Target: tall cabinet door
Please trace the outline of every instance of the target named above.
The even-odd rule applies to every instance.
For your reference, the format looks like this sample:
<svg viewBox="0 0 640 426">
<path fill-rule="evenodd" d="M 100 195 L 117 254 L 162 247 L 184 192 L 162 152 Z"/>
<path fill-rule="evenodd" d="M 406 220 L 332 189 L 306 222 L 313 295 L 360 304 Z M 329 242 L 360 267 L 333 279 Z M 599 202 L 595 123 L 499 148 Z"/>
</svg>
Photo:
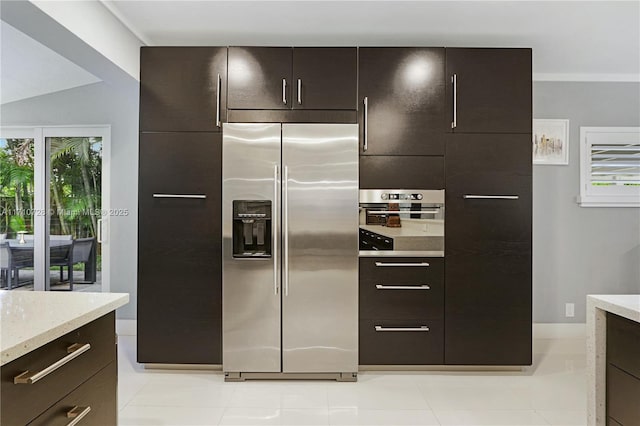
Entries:
<svg viewBox="0 0 640 426">
<path fill-rule="evenodd" d="M 447 131 L 445 120 L 445 48 L 359 48 L 359 95 L 360 151 L 362 155 L 444 155 L 444 138 Z"/>
<path fill-rule="evenodd" d="M 291 78 L 292 66 L 292 48 L 286 47 L 230 47 L 228 67 L 229 76 L 228 87 L 228 109 L 290 109 L 293 101 L 291 88 L 292 84 Z"/>
<path fill-rule="evenodd" d="M 141 47 L 140 102 L 140 131 L 221 131 L 221 123 L 226 120 L 227 47 Z"/>
<path fill-rule="evenodd" d="M 338 47 L 332 48 L 313 47 L 309 48 L 293 48 L 293 82 L 295 95 L 293 102 L 293 109 L 340 110 L 355 110 L 357 101 L 357 49 L 349 47 Z"/>
<path fill-rule="evenodd" d="M 492 48 L 446 48 L 447 90 L 447 118 L 450 130 L 456 133 L 531 133 L 532 123 L 532 49 Z"/>
<path fill-rule="evenodd" d="M 451 135 L 447 143 L 446 161 L 445 276 L 445 363 L 472 365 L 531 365 L 532 294 L 531 231 L 532 218 L 531 171 L 531 135 Z"/>
<path fill-rule="evenodd" d="M 283 240 L 282 352 L 283 372 L 356 372 L 358 365 L 358 171 L 357 124 L 283 124 Z"/>
<path fill-rule="evenodd" d="M 222 351 L 221 326 L 221 153 L 221 133 L 194 133 L 144 133 L 140 134 L 138 269 L 138 363 L 220 364 Z"/>
</svg>

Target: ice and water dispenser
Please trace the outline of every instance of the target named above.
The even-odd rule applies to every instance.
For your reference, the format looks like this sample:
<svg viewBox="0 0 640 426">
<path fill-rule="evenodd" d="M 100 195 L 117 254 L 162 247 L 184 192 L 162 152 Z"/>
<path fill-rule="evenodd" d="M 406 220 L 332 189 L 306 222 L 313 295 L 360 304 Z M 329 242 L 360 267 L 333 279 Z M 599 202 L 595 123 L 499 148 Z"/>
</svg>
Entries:
<svg viewBox="0 0 640 426">
<path fill-rule="evenodd" d="M 260 200 L 233 200 L 233 258 L 258 258 L 271 257 L 272 253 L 272 202 Z"/>
</svg>

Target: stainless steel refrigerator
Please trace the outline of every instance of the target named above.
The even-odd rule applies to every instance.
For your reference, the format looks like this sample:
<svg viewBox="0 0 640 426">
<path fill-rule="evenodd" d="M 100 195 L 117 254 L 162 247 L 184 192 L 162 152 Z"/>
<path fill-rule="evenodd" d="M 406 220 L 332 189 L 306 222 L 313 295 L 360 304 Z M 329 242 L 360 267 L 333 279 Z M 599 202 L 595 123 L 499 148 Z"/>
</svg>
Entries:
<svg viewBox="0 0 640 426">
<path fill-rule="evenodd" d="M 358 361 L 358 128 L 356 124 L 274 124 L 224 123 L 223 128 L 223 368 L 227 381 L 255 378 L 334 378 L 338 380 L 356 380 Z"/>
</svg>

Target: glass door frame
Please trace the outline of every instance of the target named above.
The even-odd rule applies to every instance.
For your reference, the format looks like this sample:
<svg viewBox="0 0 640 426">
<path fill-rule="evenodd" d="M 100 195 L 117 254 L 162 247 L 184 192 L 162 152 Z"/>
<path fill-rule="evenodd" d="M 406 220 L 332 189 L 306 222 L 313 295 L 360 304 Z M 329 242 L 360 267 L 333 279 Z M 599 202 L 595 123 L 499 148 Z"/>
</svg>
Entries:
<svg viewBox="0 0 640 426">
<path fill-rule="evenodd" d="M 33 219 L 34 241 L 34 291 L 50 291 L 49 243 L 51 210 L 50 199 L 50 181 L 51 163 L 50 146 L 47 142 L 47 138 L 60 137 L 100 137 L 102 141 L 101 208 L 101 224 L 98 230 L 98 242 L 102 244 L 102 292 L 110 292 L 110 257 L 109 239 L 110 185 L 111 125 L 75 125 L 71 126 L 8 126 L 0 127 L 0 138 L 9 139 L 34 139 L 34 212 Z"/>
</svg>

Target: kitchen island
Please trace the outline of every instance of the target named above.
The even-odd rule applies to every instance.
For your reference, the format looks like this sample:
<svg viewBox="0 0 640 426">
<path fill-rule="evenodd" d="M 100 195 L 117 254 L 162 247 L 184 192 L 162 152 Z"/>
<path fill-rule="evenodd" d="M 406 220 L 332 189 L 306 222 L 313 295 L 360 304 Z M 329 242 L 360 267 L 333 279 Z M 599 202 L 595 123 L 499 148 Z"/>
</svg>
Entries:
<svg viewBox="0 0 640 426">
<path fill-rule="evenodd" d="M 587 300 L 587 343 L 588 425 L 626 424 L 620 417 L 635 418 L 640 412 L 637 408 L 637 394 L 628 391 L 640 389 L 640 379 L 637 375 L 640 363 L 640 339 L 636 339 L 640 334 L 640 295 L 588 295 Z M 607 395 L 613 388 L 616 395 Z"/>
<path fill-rule="evenodd" d="M 117 375 L 115 321 L 115 309 L 126 304 L 129 299 L 128 294 L 107 293 L 68 293 L 0 291 L 0 367 L 2 402 L 0 423 L 4 425 L 25 424 L 65 424 L 83 419 L 83 425 L 115 424 L 117 417 Z"/>
</svg>

